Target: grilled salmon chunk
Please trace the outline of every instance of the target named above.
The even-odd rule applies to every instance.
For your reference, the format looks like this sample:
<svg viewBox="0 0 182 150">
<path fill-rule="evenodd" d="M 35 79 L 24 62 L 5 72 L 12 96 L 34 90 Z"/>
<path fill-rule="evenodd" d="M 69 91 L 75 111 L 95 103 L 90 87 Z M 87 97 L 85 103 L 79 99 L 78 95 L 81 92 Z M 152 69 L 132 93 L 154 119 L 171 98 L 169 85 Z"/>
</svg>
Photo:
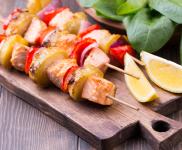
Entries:
<svg viewBox="0 0 182 150">
<path fill-rule="evenodd" d="M 113 100 L 109 99 L 106 95 L 115 96 L 116 87 L 115 86 L 113 83 L 103 78 L 98 77 L 94 76 L 92 76 L 88 78 L 83 88 L 82 97 L 83 98 L 93 102 L 96 103 L 103 105 L 109 105 L 113 104 Z"/>
<path fill-rule="evenodd" d="M 13 50 L 12 56 L 11 59 L 12 66 L 16 69 L 20 71 L 24 71 L 25 66 L 26 58 L 28 51 L 29 47 L 26 46 L 21 44 L 16 44 Z"/>
<path fill-rule="evenodd" d="M 98 68 L 102 71 L 105 72 L 107 68 L 106 64 L 110 62 L 110 58 L 106 55 L 108 54 L 105 54 L 102 50 L 98 48 L 96 48 L 92 49 L 92 50 L 85 60 L 84 65 L 86 65 L 90 64 Z"/>
<path fill-rule="evenodd" d="M 58 61 L 54 64 L 49 67 L 47 71 L 48 76 L 50 81 L 59 88 L 60 88 L 61 84 L 61 83 L 66 72 L 69 68 L 73 66 L 77 66 L 77 63 L 75 59 L 64 59 L 66 60 Z"/>
<path fill-rule="evenodd" d="M 36 43 L 36 41 L 40 35 L 41 31 L 45 30 L 47 27 L 47 25 L 42 21 L 36 17 L 34 17 L 26 33 L 25 32 L 25 37 L 24 37 L 29 43 L 34 44 Z"/>
</svg>

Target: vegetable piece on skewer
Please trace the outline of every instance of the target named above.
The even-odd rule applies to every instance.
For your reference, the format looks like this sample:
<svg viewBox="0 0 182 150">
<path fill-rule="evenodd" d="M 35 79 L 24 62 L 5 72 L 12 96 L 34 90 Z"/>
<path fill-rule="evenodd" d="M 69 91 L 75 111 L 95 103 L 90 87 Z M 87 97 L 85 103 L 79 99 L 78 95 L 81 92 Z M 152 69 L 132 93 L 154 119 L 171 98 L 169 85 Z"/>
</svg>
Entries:
<svg viewBox="0 0 182 150">
<path fill-rule="evenodd" d="M 88 27 L 84 30 L 80 31 L 81 32 L 77 35 L 81 38 L 82 38 L 89 33 L 95 30 L 99 30 L 101 27 L 99 25 L 95 24 L 93 25 L 92 25 Z"/>
<path fill-rule="evenodd" d="M 51 48 L 41 48 L 35 53 L 31 64 L 30 67 L 29 75 L 31 79 L 41 86 L 44 87 L 45 87 L 49 84 L 49 80 L 47 74 L 47 68 L 51 65 L 55 63 L 57 61 L 63 60 L 63 59 L 67 58 L 67 53 L 63 50 L 57 47 L 53 47 Z"/>
<path fill-rule="evenodd" d="M 38 12 L 37 15 L 40 19 L 46 18 L 45 17 L 47 13 L 48 12 L 56 10 L 56 9 L 61 7 L 62 3 L 60 2 L 63 0 L 53 0 L 47 5 L 45 6 L 47 7 L 45 7 Z M 46 5 L 44 4 L 43 4 L 41 5 Z"/>
<path fill-rule="evenodd" d="M 41 17 L 40 19 L 42 19 L 48 26 L 50 22 L 57 14 L 58 14 L 65 10 L 65 9 L 69 9 L 65 7 L 60 7 L 62 8 L 52 9 L 54 10 L 49 10 L 45 12 L 44 13 Z"/>
<path fill-rule="evenodd" d="M 27 6 L 27 10 L 28 9 L 30 13 L 36 14 L 38 12 L 49 3 L 52 1 L 50 0 L 28 0 Z"/>
<path fill-rule="evenodd" d="M 135 53 L 133 49 L 130 45 L 121 45 L 123 46 L 119 46 L 111 48 L 110 49 L 110 54 L 113 59 L 119 61 L 122 66 L 124 66 L 124 57 L 126 53 L 131 54 L 129 55 L 135 56 Z"/>
<path fill-rule="evenodd" d="M 81 66 L 84 64 L 79 60 L 81 60 L 81 56 L 82 54 L 85 50 L 87 48 L 92 45 L 96 43 L 96 41 L 95 40 L 90 38 L 85 38 L 87 39 L 84 39 L 78 42 L 75 46 L 71 54 L 70 53 L 70 57 L 76 59 L 79 66 Z M 90 49 L 89 47 L 88 52 Z"/>
<path fill-rule="evenodd" d="M 11 60 L 11 63 L 14 68 L 20 71 L 24 72 L 25 65 L 26 59 L 26 58 L 28 51 L 29 47 L 26 46 L 22 44 L 16 44 L 13 49 Z"/>
<path fill-rule="evenodd" d="M 68 92 L 68 86 L 72 77 L 73 73 L 79 68 L 76 64 L 75 66 L 70 67 L 66 72 L 64 75 L 63 80 L 62 78 L 61 88 L 63 92 Z"/>
<path fill-rule="evenodd" d="M 6 37 L 6 35 L 2 34 L 0 34 L 0 44 Z"/>
<path fill-rule="evenodd" d="M 113 104 L 113 100 L 107 97 L 109 95 L 114 97 L 115 95 L 116 89 L 115 85 L 111 82 L 105 79 L 98 77 L 94 76 L 90 76 L 92 77 L 89 77 L 84 85 L 82 93 L 82 98 L 84 98 L 96 103 L 103 105 L 109 105 Z"/>
<path fill-rule="evenodd" d="M 68 90 L 70 95 L 73 99 L 74 100 L 79 101 L 81 98 L 82 93 L 83 89 L 83 87 L 88 78 L 92 76 L 103 77 L 104 75 L 99 69 L 91 65 L 87 65 L 89 66 L 86 66 L 82 68 L 77 69 L 74 73 L 70 81 L 68 86 Z"/>
<path fill-rule="evenodd" d="M 11 68 L 12 64 L 11 66 L 11 58 L 14 46 L 18 43 L 25 45 L 28 45 L 28 42 L 23 38 L 19 35 L 14 35 L 10 36 L 5 39 L 1 42 L 0 49 L 0 61 L 1 65 L 5 67 L 6 68 Z"/>
<path fill-rule="evenodd" d="M 29 43 L 34 44 L 35 44 L 37 40 L 40 35 L 40 34 L 43 30 L 47 29 L 47 25 L 42 21 L 39 19 L 35 17 L 34 17 L 26 33 L 25 34 L 25 38 Z"/>
<path fill-rule="evenodd" d="M 24 35 L 24 34 L 28 28 L 31 22 L 33 17 L 35 16 L 26 11 L 19 9 L 15 9 L 9 16 L 5 21 L 3 27 L 4 31 L 5 29 L 5 33 L 6 35 L 10 35 L 17 34 Z"/>
<path fill-rule="evenodd" d="M 76 12 L 78 13 L 74 13 L 73 17 L 63 26 L 63 30 L 65 30 L 69 32 L 70 33 L 74 34 L 78 34 L 81 27 L 82 22 L 83 22 L 87 21 L 87 17 L 85 13 L 81 12 Z"/>
<path fill-rule="evenodd" d="M 30 66 L 32 62 L 34 55 L 38 50 L 40 48 L 36 47 L 32 47 L 30 48 L 29 48 L 26 56 L 24 57 L 26 58 L 24 70 L 26 74 L 29 74 L 30 68 Z"/>
</svg>

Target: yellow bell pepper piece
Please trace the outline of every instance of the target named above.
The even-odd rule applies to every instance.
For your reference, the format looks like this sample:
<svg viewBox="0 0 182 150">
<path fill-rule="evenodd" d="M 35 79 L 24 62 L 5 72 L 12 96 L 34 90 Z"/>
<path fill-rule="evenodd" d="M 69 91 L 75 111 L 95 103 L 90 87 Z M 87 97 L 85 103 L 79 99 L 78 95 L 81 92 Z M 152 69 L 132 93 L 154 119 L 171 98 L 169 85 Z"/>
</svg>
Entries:
<svg viewBox="0 0 182 150">
<path fill-rule="evenodd" d="M 64 28 L 64 30 L 69 32 L 70 33 L 74 34 L 78 34 L 80 27 L 82 21 L 87 20 L 87 17 L 85 13 L 81 12 L 76 12 L 78 13 L 75 13 L 71 19 L 65 24 L 63 28 Z"/>
<path fill-rule="evenodd" d="M 2 42 L 0 48 L 0 61 L 1 65 L 8 69 L 12 67 L 11 63 L 10 59 L 11 61 L 11 58 L 13 50 L 14 47 L 17 43 L 22 44 L 27 46 L 28 44 L 28 43 L 24 38 L 19 35 L 14 35 L 10 36 L 3 41 Z"/>
<path fill-rule="evenodd" d="M 100 46 L 100 47 L 107 55 L 109 52 L 110 48 L 112 44 L 118 40 L 121 36 L 122 35 L 116 34 L 112 34 L 111 36 L 107 37 L 101 41 Z"/>
<path fill-rule="evenodd" d="M 30 13 L 36 14 L 38 12 L 43 8 L 49 3 L 52 1 L 50 0 L 29 0 L 27 6 L 28 9 Z"/>
</svg>

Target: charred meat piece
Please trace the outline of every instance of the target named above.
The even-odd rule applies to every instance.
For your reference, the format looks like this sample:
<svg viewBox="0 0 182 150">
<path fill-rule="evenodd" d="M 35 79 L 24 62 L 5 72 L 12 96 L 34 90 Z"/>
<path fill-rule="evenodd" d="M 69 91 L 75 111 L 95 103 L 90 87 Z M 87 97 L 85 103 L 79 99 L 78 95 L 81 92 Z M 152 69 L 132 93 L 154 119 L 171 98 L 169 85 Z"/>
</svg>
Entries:
<svg viewBox="0 0 182 150">
<path fill-rule="evenodd" d="M 16 44 L 14 47 L 11 60 L 12 66 L 16 69 L 20 71 L 24 72 L 25 66 L 26 58 L 28 51 L 29 47 L 26 46 L 21 44 Z"/>
<path fill-rule="evenodd" d="M 111 105 L 113 104 L 113 100 L 112 100 L 107 97 L 108 95 L 113 96 L 115 96 L 116 89 L 115 85 L 111 82 L 103 78 L 98 77 L 94 76 L 90 76 L 92 77 L 89 77 L 84 85 L 82 94 L 82 98 L 86 99 L 95 103 L 97 103 L 103 105 Z"/>
</svg>

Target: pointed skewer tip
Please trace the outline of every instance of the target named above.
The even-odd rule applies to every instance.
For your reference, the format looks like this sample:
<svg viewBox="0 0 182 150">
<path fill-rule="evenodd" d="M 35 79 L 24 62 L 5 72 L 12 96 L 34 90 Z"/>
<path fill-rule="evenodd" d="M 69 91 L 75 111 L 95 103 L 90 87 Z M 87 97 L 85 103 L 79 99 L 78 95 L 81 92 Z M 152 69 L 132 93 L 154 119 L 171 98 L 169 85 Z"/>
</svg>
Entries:
<svg viewBox="0 0 182 150">
<path fill-rule="evenodd" d="M 114 97 L 110 95 L 107 95 L 107 98 L 109 98 L 113 100 L 123 104 L 123 105 L 128 106 L 128 107 L 133 109 L 137 111 L 139 111 L 139 108 L 132 105 L 126 102 Z"/>
</svg>

